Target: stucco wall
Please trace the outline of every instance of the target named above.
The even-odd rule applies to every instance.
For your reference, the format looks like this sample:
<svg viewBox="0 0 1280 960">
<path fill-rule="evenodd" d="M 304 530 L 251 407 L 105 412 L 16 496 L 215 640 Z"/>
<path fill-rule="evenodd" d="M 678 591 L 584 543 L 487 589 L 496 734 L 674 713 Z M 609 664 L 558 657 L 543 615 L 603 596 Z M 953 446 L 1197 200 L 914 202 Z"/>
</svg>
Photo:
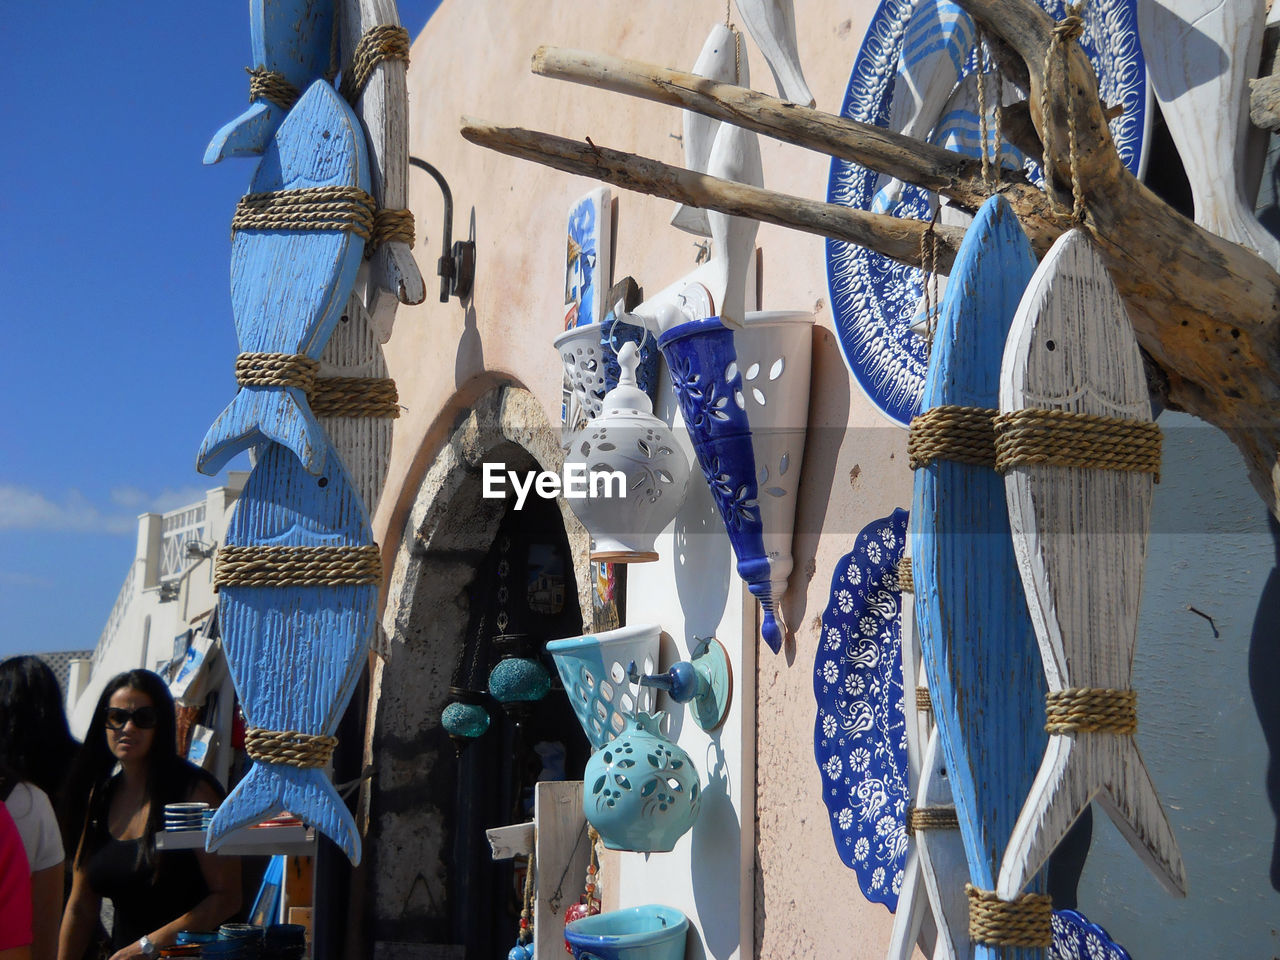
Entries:
<svg viewBox="0 0 1280 960">
<path fill-rule="evenodd" d="M 385 547 L 395 544 L 420 477 L 460 411 L 495 376 L 523 384 L 543 402 L 548 418 L 558 423 L 561 373 L 551 341 L 563 323 L 564 224 L 569 206 L 593 183 L 467 145 L 457 133 L 461 114 L 575 137 L 681 165 L 681 114 L 671 108 L 533 76 L 527 66 L 539 43 L 602 51 L 687 70 L 724 7 L 650 2 L 581 6 L 446 1 L 415 42 L 410 70 L 411 152 L 441 169 L 452 187 L 455 205 L 454 239 L 473 235 L 478 247 L 474 302 L 440 305 L 430 281 L 428 303 L 400 311 L 386 355 L 405 410 L 397 421 L 388 484 L 375 526 Z M 816 314 L 810 420 L 795 544 L 796 569 L 783 610 L 796 635 L 778 657 L 762 651 L 759 677 L 755 950 L 758 956 L 882 957 L 892 919 L 882 907 L 868 905 L 835 853 L 813 758 L 812 653 L 832 569 L 863 524 L 908 502 L 904 432 L 889 427 L 852 385 L 831 328 L 822 239 L 765 225 L 758 233 L 762 309 L 812 309 Z M 630 274 L 651 294 L 694 269 L 696 238 L 668 226 L 673 206 L 665 201 L 616 190 L 614 280 Z M 796 15 L 805 75 L 820 107 L 837 112 L 872 5 L 797 1 Z M 808 197 L 825 197 L 829 160 L 794 146 L 760 138 L 766 187 Z M 433 181 L 414 170 L 409 199 L 426 240 L 415 253 L 428 274 L 439 251 L 441 199 Z M 767 66 L 748 37 L 746 44 L 754 87 L 774 92 Z"/>
</svg>

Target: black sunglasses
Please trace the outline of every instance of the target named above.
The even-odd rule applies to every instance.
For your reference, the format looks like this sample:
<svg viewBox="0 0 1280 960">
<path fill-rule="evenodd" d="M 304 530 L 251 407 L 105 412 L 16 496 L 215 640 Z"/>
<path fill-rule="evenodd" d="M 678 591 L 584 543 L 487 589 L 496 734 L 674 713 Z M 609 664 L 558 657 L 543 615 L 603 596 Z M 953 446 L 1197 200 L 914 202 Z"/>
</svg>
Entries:
<svg viewBox="0 0 1280 960">
<path fill-rule="evenodd" d="M 136 728 L 145 730 L 155 728 L 158 719 L 156 709 L 152 706 L 144 706 L 133 710 L 128 710 L 123 708 L 111 707 L 106 710 L 105 721 L 107 727 L 117 731 L 122 730 L 131 720 Z"/>
</svg>

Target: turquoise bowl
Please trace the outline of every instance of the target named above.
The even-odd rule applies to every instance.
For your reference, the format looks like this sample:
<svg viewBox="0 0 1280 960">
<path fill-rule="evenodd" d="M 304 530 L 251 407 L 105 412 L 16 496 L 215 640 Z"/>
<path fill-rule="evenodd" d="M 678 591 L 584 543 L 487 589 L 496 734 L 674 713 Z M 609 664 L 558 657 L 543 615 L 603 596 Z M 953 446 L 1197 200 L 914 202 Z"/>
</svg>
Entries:
<svg viewBox="0 0 1280 960">
<path fill-rule="evenodd" d="M 683 960 L 689 921 L 680 910 L 665 905 L 646 905 L 593 915 L 573 922 L 565 926 L 565 938 L 576 960 Z"/>
</svg>

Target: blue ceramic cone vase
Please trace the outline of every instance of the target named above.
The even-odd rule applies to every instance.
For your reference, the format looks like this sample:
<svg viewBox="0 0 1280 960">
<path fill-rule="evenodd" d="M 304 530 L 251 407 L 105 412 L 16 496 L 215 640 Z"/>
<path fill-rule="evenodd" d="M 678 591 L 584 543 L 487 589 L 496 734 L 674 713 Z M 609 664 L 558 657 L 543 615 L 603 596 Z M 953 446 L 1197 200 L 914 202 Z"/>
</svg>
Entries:
<svg viewBox="0 0 1280 960">
<path fill-rule="evenodd" d="M 792 566 L 791 535 L 807 417 L 812 317 L 805 314 L 748 314 L 743 330 L 733 331 L 715 317 L 672 326 L 657 339 L 670 370 L 674 389 L 698 461 L 720 513 L 737 560 L 737 572 L 763 607 L 762 636 L 774 652 L 780 651 L 785 631 L 779 608 Z"/>
</svg>

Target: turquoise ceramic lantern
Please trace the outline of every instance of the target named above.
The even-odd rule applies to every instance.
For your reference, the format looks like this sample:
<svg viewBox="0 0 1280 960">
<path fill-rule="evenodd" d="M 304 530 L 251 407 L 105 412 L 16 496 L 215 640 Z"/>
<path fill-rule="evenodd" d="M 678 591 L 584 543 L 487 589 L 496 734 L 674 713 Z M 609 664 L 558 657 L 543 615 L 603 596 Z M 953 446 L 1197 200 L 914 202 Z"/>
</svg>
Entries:
<svg viewBox="0 0 1280 960">
<path fill-rule="evenodd" d="M 455 702 L 446 706 L 441 716 L 442 725 L 448 735 L 469 740 L 477 739 L 487 731 L 490 721 L 489 713 L 479 704 Z"/>
<path fill-rule="evenodd" d="M 641 713 L 626 719 L 622 732 L 592 755 L 584 770 L 584 814 L 595 828 L 608 849 L 641 852 L 669 852 L 694 823 L 700 808 L 700 778 L 688 754 L 659 731 L 663 713 Z"/>
<path fill-rule="evenodd" d="M 540 700 L 549 693 L 551 682 L 549 672 L 536 660 L 519 657 L 509 657 L 496 664 L 490 674 L 488 684 L 489 694 L 504 705 L 533 702 Z"/>
</svg>

